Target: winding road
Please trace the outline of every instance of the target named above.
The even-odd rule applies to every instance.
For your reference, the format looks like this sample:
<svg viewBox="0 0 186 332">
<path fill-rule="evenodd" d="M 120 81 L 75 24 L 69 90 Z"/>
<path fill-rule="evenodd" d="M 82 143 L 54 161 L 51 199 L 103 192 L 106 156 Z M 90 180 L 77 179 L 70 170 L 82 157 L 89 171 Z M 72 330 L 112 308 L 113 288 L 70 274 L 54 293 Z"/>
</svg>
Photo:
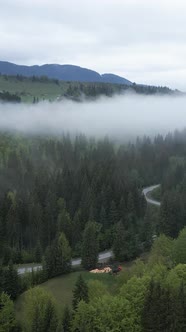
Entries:
<svg viewBox="0 0 186 332">
<path fill-rule="evenodd" d="M 159 206 L 160 206 L 160 202 L 157 201 L 151 198 L 148 197 L 149 193 L 160 186 L 160 184 L 156 185 L 154 185 L 143 189 L 142 192 L 144 195 L 147 202 L 154 205 Z M 27 272 L 32 272 L 32 270 L 37 271 L 42 269 L 42 265 L 36 265 L 34 266 L 30 266 L 20 267 L 17 269 L 18 273 L 19 274 L 23 274 Z M 110 258 L 114 255 L 113 254 L 112 250 L 108 250 L 99 254 L 98 261 L 101 262 Z M 81 265 L 81 258 L 76 258 L 78 259 L 72 259 L 72 261 L 71 262 L 73 267 Z"/>
<path fill-rule="evenodd" d="M 159 201 L 155 200 L 154 199 L 149 197 L 148 194 L 154 190 L 155 189 L 161 186 L 159 185 L 161 184 L 156 184 L 158 185 L 154 185 L 143 189 L 142 191 L 144 195 L 147 202 L 154 205 L 158 206 L 162 205 L 161 204 Z"/>
</svg>

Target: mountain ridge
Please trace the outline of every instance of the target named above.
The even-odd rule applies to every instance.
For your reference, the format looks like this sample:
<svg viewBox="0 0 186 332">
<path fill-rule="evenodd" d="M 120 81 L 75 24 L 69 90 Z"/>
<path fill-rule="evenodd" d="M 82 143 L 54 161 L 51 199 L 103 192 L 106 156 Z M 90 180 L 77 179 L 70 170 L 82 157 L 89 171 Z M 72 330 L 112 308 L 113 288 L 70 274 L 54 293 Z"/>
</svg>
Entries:
<svg viewBox="0 0 186 332">
<path fill-rule="evenodd" d="M 66 64 L 62 65 L 58 64 L 30 65 L 32 66 L 23 65 L 19 65 L 6 61 L 0 61 L 0 73 L 3 75 L 20 75 L 28 77 L 35 76 L 48 76 L 46 77 L 66 81 L 92 82 L 108 83 L 117 84 L 132 85 L 133 83 L 125 78 L 111 73 L 100 74 L 93 70 L 75 65 Z"/>
</svg>

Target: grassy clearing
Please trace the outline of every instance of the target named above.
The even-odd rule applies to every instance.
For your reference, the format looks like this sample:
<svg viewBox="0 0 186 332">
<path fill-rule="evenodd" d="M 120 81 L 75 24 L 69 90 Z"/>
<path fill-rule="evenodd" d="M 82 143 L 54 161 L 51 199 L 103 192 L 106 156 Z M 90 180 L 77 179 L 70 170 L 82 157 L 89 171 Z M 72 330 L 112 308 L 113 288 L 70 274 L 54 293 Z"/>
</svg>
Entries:
<svg viewBox="0 0 186 332">
<path fill-rule="evenodd" d="M 73 272 L 66 275 L 64 275 L 51 279 L 37 287 L 43 287 L 46 291 L 51 293 L 55 299 L 57 304 L 59 315 L 61 315 L 63 311 L 64 305 L 72 305 L 73 291 L 74 287 L 77 279 L 80 274 L 83 276 L 84 280 L 88 283 L 92 280 L 98 280 L 104 284 L 110 294 L 115 295 L 119 290 L 123 283 L 127 281 L 130 276 L 131 270 L 134 266 L 135 260 L 134 261 L 126 262 L 122 264 L 122 271 L 118 275 L 114 276 L 110 274 L 93 274 L 84 270 L 83 271 L 81 266 L 73 268 Z M 26 292 L 25 292 L 16 300 L 15 305 L 16 314 L 17 318 L 20 322 L 23 320 L 23 316 L 24 300 Z M 147 262 L 149 254 L 146 252 L 141 255 L 140 257 L 142 261 Z"/>
<path fill-rule="evenodd" d="M 98 280 L 104 283 L 111 294 L 115 294 L 117 289 L 118 280 L 118 276 L 113 276 L 109 274 L 92 274 L 88 272 L 84 271 L 77 271 L 69 274 L 60 276 L 49 280 L 39 286 L 43 288 L 52 294 L 57 302 L 59 313 L 61 312 L 66 304 L 71 306 L 73 294 L 73 288 L 80 273 L 83 277 L 88 283 L 90 280 Z M 22 321 L 22 315 L 24 303 L 24 299 L 26 292 L 18 298 L 15 304 L 16 314 L 18 320 Z M 131 263 L 125 266 L 120 274 L 120 276 L 126 272 L 131 267 Z"/>
<path fill-rule="evenodd" d="M 4 76 L 0 76 L 0 91 L 8 91 L 9 93 L 16 94 L 21 98 L 23 102 L 33 102 L 34 97 L 39 99 L 40 100 L 51 100 L 51 101 L 64 94 L 67 89 L 68 85 L 66 82 L 61 81 L 57 84 L 51 80 L 46 82 L 37 82 L 39 81 L 34 82 L 30 79 L 28 78 L 24 78 L 20 81 L 15 77 L 9 77 L 5 78 Z"/>
<path fill-rule="evenodd" d="M 110 274 L 93 274 L 89 272 L 85 271 L 80 267 L 75 267 L 74 272 L 51 279 L 44 283 L 38 286 L 43 288 L 54 296 L 54 297 L 61 312 L 66 304 L 71 306 L 73 294 L 73 290 L 77 279 L 80 274 L 82 275 L 84 279 L 87 283 L 91 280 L 98 280 L 102 282 L 106 286 L 109 293 L 113 295 L 117 293 L 120 283 L 124 281 L 130 273 L 131 267 L 132 269 L 136 261 L 127 262 L 122 265 L 122 271 L 118 275 L 114 276 Z M 24 303 L 24 299 L 26 292 L 18 298 L 15 304 L 17 318 L 21 320 L 22 316 L 22 312 Z M 144 261 L 148 261 L 148 253 L 143 253 L 140 258 Z"/>
</svg>

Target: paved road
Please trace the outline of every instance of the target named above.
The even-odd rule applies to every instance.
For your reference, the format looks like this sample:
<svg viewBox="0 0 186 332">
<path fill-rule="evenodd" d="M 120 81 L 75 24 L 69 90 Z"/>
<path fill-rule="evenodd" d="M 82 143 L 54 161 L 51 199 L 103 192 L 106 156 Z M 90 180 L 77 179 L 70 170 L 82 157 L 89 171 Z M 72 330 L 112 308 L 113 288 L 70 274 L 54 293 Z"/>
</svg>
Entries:
<svg viewBox="0 0 186 332">
<path fill-rule="evenodd" d="M 38 266 L 26 267 L 22 267 L 18 268 L 18 274 L 23 274 L 27 272 L 32 272 L 32 268 L 35 271 L 41 270 L 42 269 L 42 265 L 36 265 Z M 107 260 L 113 256 L 113 252 L 110 250 L 108 251 L 106 251 L 99 254 L 98 261 L 101 262 L 105 260 Z M 76 258 L 78 259 L 73 259 L 72 262 L 72 266 L 77 266 L 81 265 L 81 258 Z"/>
<path fill-rule="evenodd" d="M 158 206 L 160 206 L 160 202 L 157 201 L 148 197 L 148 193 L 149 193 L 156 188 L 157 188 L 161 185 L 159 183 L 158 185 L 154 185 L 143 189 L 143 191 L 142 191 L 148 203 Z M 32 272 L 32 268 L 35 271 L 41 270 L 42 268 L 41 264 L 36 266 L 29 267 L 22 267 L 18 268 L 18 274 L 23 274 L 27 272 Z M 110 258 L 113 256 L 113 253 L 110 249 L 109 251 L 103 252 L 99 254 L 99 256 L 98 261 L 101 262 Z M 81 258 L 77 258 L 72 260 L 72 266 L 77 266 L 81 265 Z"/>
<path fill-rule="evenodd" d="M 162 204 L 158 201 L 148 197 L 148 194 L 152 191 L 160 186 L 160 184 L 157 185 L 154 185 L 143 189 L 143 191 L 142 191 L 145 197 L 147 202 L 154 205 L 159 206 Z"/>
</svg>

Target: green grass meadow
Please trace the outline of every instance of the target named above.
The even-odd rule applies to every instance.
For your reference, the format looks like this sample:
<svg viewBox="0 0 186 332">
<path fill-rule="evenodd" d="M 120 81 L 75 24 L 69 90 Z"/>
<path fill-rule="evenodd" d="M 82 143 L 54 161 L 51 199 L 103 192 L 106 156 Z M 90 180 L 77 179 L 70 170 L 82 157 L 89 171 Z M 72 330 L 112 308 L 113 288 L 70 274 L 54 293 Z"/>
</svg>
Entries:
<svg viewBox="0 0 186 332">
<path fill-rule="evenodd" d="M 20 97 L 23 102 L 33 102 L 34 97 L 39 99 L 39 101 L 44 100 L 49 100 L 53 101 L 54 100 L 58 97 L 64 94 L 67 89 L 68 85 L 68 83 L 60 81 L 59 80 L 59 85 L 54 82 L 51 80 L 44 82 L 33 81 L 29 78 L 24 78 L 21 80 L 19 80 L 15 77 L 5 77 L 1 75 L 0 78 L 0 91 L 7 91 L 12 94 L 16 94 Z"/>
<path fill-rule="evenodd" d="M 59 314 L 63 312 L 63 308 L 67 305 L 71 305 L 72 301 L 73 294 L 73 290 L 77 279 L 80 274 L 82 275 L 84 279 L 87 283 L 91 280 L 98 280 L 102 282 L 106 286 L 108 291 L 113 295 L 117 286 L 117 280 L 118 276 L 113 276 L 109 274 L 93 274 L 89 272 L 83 271 L 79 271 L 77 272 L 73 272 L 69 274 L 60 276 L 49 280 L 38 286 L 44 288 L 48 292 L 52 294 L 56 301 L 59 313 Z M 17 319 L 20 321 L 22 320 L 22 315 L 24 304 L 24 299 L 26 292 L 25 292 L 16 300 L 15 305 Z"/>
</svg>

